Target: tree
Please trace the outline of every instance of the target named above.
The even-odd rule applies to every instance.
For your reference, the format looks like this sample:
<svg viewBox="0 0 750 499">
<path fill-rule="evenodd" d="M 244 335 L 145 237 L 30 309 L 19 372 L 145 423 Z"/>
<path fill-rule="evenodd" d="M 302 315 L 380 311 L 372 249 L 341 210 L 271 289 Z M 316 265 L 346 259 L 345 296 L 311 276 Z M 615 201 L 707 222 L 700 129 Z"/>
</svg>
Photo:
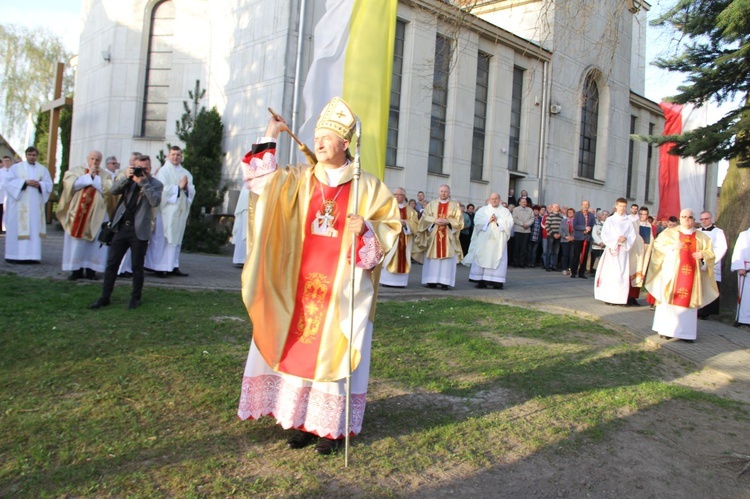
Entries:
<svg viewBox="0 0 750 499">
<path fill-rule="evenodd" d="M 7 137 L 15 137 L 20 135 L 28 117 L 35 116 L 42 105 L 53 98 L 56 63 L 68 61 L 72 55 L 66 51 L 60 39 L 41 28 L 29 29 L 13 25 L 0 25 L 0 100 L 0 128 Z M 72 68 L 67 69 L 63 84 L 63 95 L 70 95 L 73 88 L 73 77 Z"/>
<path fill-rule="evenodd" d="M 724 116 L 713 124 L 675 136 L 651 137 L 647 139 L 662 145 L 671 141 L 676 144 L 669 152 L 685 157 L 692 156 L 704 164 L 726 159 L 730 160 L 730 166 L 721 191 L 717 224 L 725 230 L 730 248 L 730 255 L 724 258 L 722 272 L 725 277 L 722 281 L 721 291 L 724 296 L 736 296 L 737 283 L 729 270 L 731 251 L 738 233 L 750 226 L 750 213 L 745 204 L 750 194 L 750 3 L 745 0 L 677 0 L 674 6 L 651 24 L 676 31 L 682 38 L 673 56 L 660 58 L 655 63 L 659 68 L 686 73 L 686 83 L 678 88 L 680 93 L 666 100 L 680 104 L 690 103 L 700 106 L 709 102 L 720 104 L 737 102 Z"/>
<path fill-rule="evenodd" d="M 220 115 L 215 107 L 208 111 L 200 105 L 200 100 L 205 94 L 205 90 L 201 91 L 200 82 L 196 81 L 195 91 L 189 91 L 190 103 L 184 101 L 184 113 L 176 125 L 177 135 L 185 144 L 183 164 L 192 174 L 196 192 L 190 211 L 182 247 L 188 250 L 201 250 L 215 253 L 228 242 L 231 228 L 222 225 L 211 217 L 214 209 L 222 204 L 227 188 L 221 185 L 221 173 L 224 154 L 222 150 L 223 126 Z"/>
</svg>

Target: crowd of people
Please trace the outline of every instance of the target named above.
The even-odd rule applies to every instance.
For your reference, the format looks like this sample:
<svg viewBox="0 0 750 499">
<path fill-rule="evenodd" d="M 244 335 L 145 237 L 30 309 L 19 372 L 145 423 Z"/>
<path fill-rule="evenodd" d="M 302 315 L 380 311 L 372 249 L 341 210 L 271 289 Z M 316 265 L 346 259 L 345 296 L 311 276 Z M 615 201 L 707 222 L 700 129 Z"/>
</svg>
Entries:
<svg viewBox="0 0 750 499">
<path fill-rule="evenodd" d="M 104 273 L 102 296 L 89 306 L 94 310 L 108 305 L 117 275 L 133 278 L 133 289 L 128 307 L 133 310 L 140 305 L 145 268 L 157 277 L 186 276 L 179 268 L 181 245 L 190 208 L 195 192 L 191 174 L 182 165 L 182 150 L 173 145 L 163 167 L 152 166 L 150 156 L 132 152 L 127 167 L 122 167 L 115 156 L 108 156 L 102 166 L 103 154 L 95 149 L 89 152 L 84 163 L 67 170 L 62 179 L 62 188 L 55 213 L 64 231 L 62 270 L 68 272 L 70 280 L 86 279 L 98 280 L 98 273 Z M 25 150 L 26 160 L 14 164 L 9 156 L 4 157 L 0 178 L 3 228 L 6 232 L 5 260 L 13 264 L 38 263 L 42 260 L 42 238 L 46 237 L 46 204 L 53 190 L 53 184 L 47 168 L 37 162 L 39 151 L 33 146 Z M 100 240 L 103 233 L 111 234 L 111 240 Z"/>
<path fill-rule="evenodd" d="M 517 198 L 511 189 L 507 201 L 502 201 L 498 193 L 492 193 L 485 206 L 476 210 L 473 204 L 464 205 L 450 199 L 450 186 L 444 185 L 439 188 L 439 199 L 429 202 L 420 190 L 416 199 L 406 200 L 406 193 L 401 187 L 396 190 L 403 225 L 402 242 L 391 250 L 389 261 L 423 261 L 422 283 L 429 288 L 449 289 L 455 285 L 455 269 L 458 262 L 471 267 L 469 278 L 480 289 L 504 289 L 508 265 L 520 269 L 539 268 L 571 278 L 582 279 L 594 278 L 594 298 L 610 305 L 641 306 L 642 288 L 647 291 L 646 302 L 655 313 L 654 330 L 664 337 L 692 341 L 696 339 L 696 321 L 719 313 L 718 283 L 722 280 L 721 262 L 729 248 L 723 231 L 715 225 L 711 212 L 703 211 L 698 220 L 690 209 L 656 222 L 646 206 L 628 205 L 625 199 L 619 198 L 611 210 L 592 208 L 587 200 L 582 201 L 579 209 L 554 203 L 544 206 L 533 204 L 525 190 Z M 738 272 L 740 293 L 744 290 L 746 272 L 750 267 L 750 230 L 739 235 L 733 254 L 731 269 Z M 381 284 L 387 286 L 407 286 L 409 266 L 403 264 L 400 280 L 391 269 L 381 277 Z M 736 324 L 750 324 L 750 299 L 739 303 Z"/>
<path fill-rule="evenodd" d="M 480 208 L 453 201 L 449 185 L 440 186 L 436 200 L 428 201 L 423 191 L 410 201 L 403 187 L 390 191 L 382 181 L 358 168 L 350 147 L 358 128 L 356 116 L 345 101 L 334 97 L 322 111 L 315 126 L 314 162 L 280 167 L 275 157 L 278 137 L 289 130 L 282 116 L 271 116 L 265 133 L 242 160 L 244 191 L 237 208 L 234 261 L 242 264 L 242 297 L 252 324 L 252 338 L 241 386 L 238 415 L 243 421 L 268 416 L 289 432 L 286 445 L 296 450 L 314 444 L 314 452 L 325 456 L 339 450 L 346 439 L 361 432 L 368 386 L 373 322 L 378 285 L 407 287 L 414 260 L 422 264 L 422 286 L 447 290 L 455 286 L 457 264 L 470 266 L 469 278 L 478 289 L 505 289 L 508 264 L 519 269 L 539 268 L 577 279 L 593 278 L 594 297 L 610 305 L 639 305 L 642 287 L 648 291 L 647 302 L 655 308 L 653 329 L 663 336 L 695 341 L 697 320 L 718 313 L 720 262 L 727 250 L 726 238 L 706 211 L 696 221 L 692 210 L 683 210 L 663 223 L 654 221 L 647 209 L 617 199 L 611 213 L 582 202 L 579 209 L 552 203 L 546 206 L 535 204 L 526 191 L 508 193 L 506 202 L 494 192 Z M 70 169 L 63 178 L 63 191 L 56 214 L 65 230 L 63 265 L 72 280 L 96 277 L 96 272 L 104 272 L 102 295 L 89 308 L 96 309 L 109 305 L 116 275 L 128 270 L 134 275 L 130 309 L 140 305 L 144 271 L 148 266 L 158 277 L 187 275 L 179 269 L 179 255 L 189 207 L 196 194 L 191 175 L 181 166 L 182 150 L 173 146 L 164 167 L 154 167 L 149 157 L 134 152 L 127 167 L 121 168 L 115 157 L 108 157 L 102 169 L 102 153 L 91 150 L 84 165 Z M 54 188 L 47 169 L 36 162 L 38 151 L 27 148 L 26 161 L 10 167 L 2 176 L 5 195 L 6 260 L 17 263 L 40 260 L 46 224 L 44 206 Z M 750 229 L 740 234 L 732 255 L 732 271 L 739 273 L 741 293 L 750 263 Z M 736 322 L 750 325 L 750 300 L 743 301 Z M 113 233 L 108 246 L 98 240 L 105 226 Z"/>
</svg>

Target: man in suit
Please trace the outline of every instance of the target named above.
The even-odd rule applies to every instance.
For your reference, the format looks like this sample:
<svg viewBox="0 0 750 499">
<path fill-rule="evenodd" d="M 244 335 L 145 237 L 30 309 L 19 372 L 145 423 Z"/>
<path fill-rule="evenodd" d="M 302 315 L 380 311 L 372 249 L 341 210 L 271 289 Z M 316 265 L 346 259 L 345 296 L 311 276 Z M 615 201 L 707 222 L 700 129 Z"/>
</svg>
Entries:
<svg viewBox="0 0 750 499">
<path fill-rule="evenodd" d="M 163 184 L 151 175 L 151 164 L 149 156 L 142 155 L 137 158 L 134 166 L 129 166 L 123 176 L 118 177 L 111 189 L 113 195 L 121 194 L 121 200 L 116 209 L 111 226 L 115 234 L 110 244 L 102 293 L 99 299 L 90 305 L 90 309 L 97 309 L 109 305 L 119 266 L 124 255 L 130 248 L 132 257 L 133 285 L 129 309 L 135 309 L 140 305 L 144 278 L 144 259 L 152 233 L 152 210 L 161 203 Z"/>
</svg>

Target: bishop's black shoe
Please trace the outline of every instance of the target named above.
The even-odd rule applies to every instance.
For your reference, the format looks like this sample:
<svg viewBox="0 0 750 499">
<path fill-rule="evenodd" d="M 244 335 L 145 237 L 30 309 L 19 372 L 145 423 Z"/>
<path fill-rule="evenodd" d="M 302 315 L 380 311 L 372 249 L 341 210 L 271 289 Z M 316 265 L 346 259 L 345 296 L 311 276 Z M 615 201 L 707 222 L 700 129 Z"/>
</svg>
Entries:
<svg viewBox="0 0 750 499">
<path fill-rule="evenodd" d="M 179 268 L 174 268 L 172 272 L 171 273 L 172 275 L 182 277 L 186 277 L 190 274 L 182 272 Z"/>
<path fill-rule="evenodd" d="M 307 446 L 315 439 L 315 435 L 311 433 L 297 430 L 287 439 L 287 445 L 292 449 L 299 449 Z"/>
</svg>

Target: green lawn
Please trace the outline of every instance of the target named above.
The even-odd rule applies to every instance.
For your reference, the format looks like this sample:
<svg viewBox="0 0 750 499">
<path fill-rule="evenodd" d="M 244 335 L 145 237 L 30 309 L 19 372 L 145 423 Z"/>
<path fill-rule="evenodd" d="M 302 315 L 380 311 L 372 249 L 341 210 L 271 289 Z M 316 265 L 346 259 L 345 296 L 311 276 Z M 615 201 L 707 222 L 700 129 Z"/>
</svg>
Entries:
<svg viewBox="0 0 750 499">
<path fill-rule="evenodd" d="M 129 286 L 116 289 L 111 306 L 94 312 L 86 308 L 99 294 L 101 287 L 0 275 L 0 496 L 170 496 L 187 497 L 239 495 L 372 496 L 396 495 L 452 468 L 469 474 L 514 457 L 522 458 L 541 451 L 572 452 L 582 442 L 603 440 L 626 416 L 676 398 L 720 406 L 745 417 L 745 406 L 669 384 L 659 355 L 592 321 L 469 300 L 380 303 L 375 327 L 371 381 L 363 433 L 352 440 L 350 467 L 342 473 L 343 455 L 320 458 L 309 449 L 287 450 L 283 432 L 269 419 L 242 423 L 235 415 L 251 330 L 239 293 L 174 291 L 146 288 L 142 307 L 128 311 Z"/>
</svg>

